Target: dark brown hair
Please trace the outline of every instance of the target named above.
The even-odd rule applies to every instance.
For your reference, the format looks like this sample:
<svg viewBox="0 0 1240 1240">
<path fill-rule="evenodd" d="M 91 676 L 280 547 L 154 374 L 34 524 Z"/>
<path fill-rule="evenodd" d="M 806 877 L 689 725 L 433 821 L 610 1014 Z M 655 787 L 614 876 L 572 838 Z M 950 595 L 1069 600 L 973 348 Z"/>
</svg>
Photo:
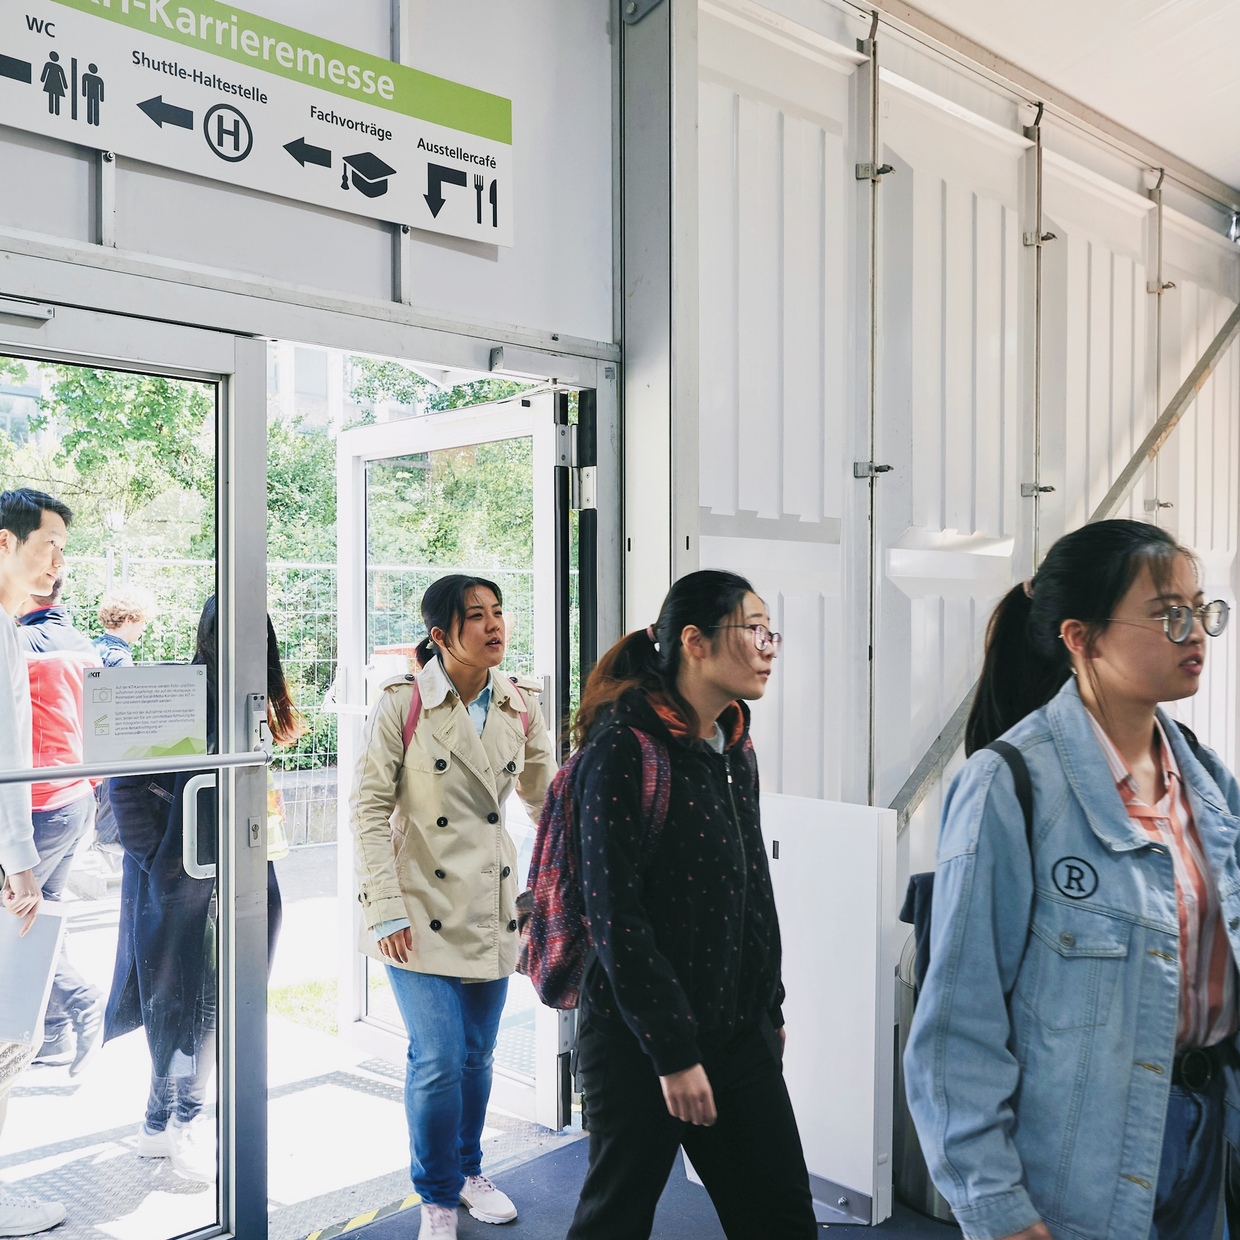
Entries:
<svg viewBox="0 0 1240 1240">
<path fill-rule="evenodd" d="M 691 573 L 675 582 L 665 598 L 651 632 L 643 629 L 631 632 L 610 648 L 596 664 L 585 685 L 572 728 L 572 744 L 577 748 L 584 744 L 590 730 L 615 701 L 633 687 L 668 695 L 690 726 L 696 723 L 696 713 L 676 688 L 682 653 L 681 634 L 687 625 L 709 633 L 742 607 L 746 594 L 753 592 L 751 584 L 740 575 L 722 570 L 703 570 Z M 711 635 L 712 645 L 719 636 Z"/>
<path fill-rule="evenodd" d="M 1195 563 L 1194 556 L 1160 528 L 1144 522 L 1116 519 L 1089 524 L 1060 538 L 1049 550 L 1027 593 L 1024 584 L 1013 587 L 998 604 L 988 623 L 983 669 L 966 728 L 966 754 L 972 754 L 1003 734 L 1030 713 L 1049 702 L 1072 674 L 1071 656 L 1060 636 L 1061 625 L 1070 618 L 1085 623 L 1089 649 L 1108 625 L 1115 608 L 1146 565 L 1160 590 L 1166 587 L 1178 556 L 1184 556 Z"/>
</svg>

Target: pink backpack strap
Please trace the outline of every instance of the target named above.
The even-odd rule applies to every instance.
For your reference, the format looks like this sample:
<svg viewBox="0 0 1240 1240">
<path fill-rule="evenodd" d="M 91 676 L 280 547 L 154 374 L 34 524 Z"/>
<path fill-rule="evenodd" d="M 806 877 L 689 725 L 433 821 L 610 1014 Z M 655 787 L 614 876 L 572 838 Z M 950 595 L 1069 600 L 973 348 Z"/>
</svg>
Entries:
<svg viewBox="0 0 1240 1240">
<path fill-rule="evenodd" d="M 403 728 L 403 739 L 404 749 L 407 751 L 412 741 L 420 717 L 422 706 L 422 700 L 419 685 L 415 677 L 413 681 L 412 696 L 409 708 Z"/>
</svg>

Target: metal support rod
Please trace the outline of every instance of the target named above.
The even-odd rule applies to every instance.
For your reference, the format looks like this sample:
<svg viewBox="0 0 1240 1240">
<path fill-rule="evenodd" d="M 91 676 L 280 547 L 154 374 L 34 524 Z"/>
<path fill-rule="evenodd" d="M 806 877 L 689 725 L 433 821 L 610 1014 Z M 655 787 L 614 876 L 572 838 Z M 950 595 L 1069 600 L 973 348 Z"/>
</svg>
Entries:
<svg viewBox="0 0 1240 1240">
<path fill-rule="evenodd" d="M 1040 559 L 1040 509 L 1042 500 L 1041 479 L 1043 312 L 1043 246 L 1044 230 L 1043 207 L 1043 150 L 1041 128 L 1044 106 L 1040 101 L 1032 130 L 1035 144 L 1035 195 L 1036 199 L 1035 216 L 1036 241 L 1035 254 L 1034 387 L 1033 425 L 1034 439 L 1034 477 L 1032 551 L 1032 572 L 1036 572 Z"/>
<path fill-rule="evenodd" d="M 1240 309 L 1238 305 L 1170 402 L 1105 497 L 1087 520 L 1091 523 L 1111 518 L 1125 501 L 1212 373 L 1221 357 L 1240 334 Z M 936 783 L 963 742 L 968 715 L 978 686 L 976 681 L 889 806 L 897 811 L 897 833 L 902 833 L 930 789 Z"/>
<path fill-rule="evenodd" d="M 880 554 L 877 513 L 876 474 L 871 473 L 867 481 L 869 536 L 868 579 L 867 748 L 867 778 L 868 804 L 875 805 L 877 796 L 876 705 L 877 686 L 875 653 L 878 608 L 879 558 Z M 868 317 L 869 342 L 868 357 L 868 461 L 876 461 L 878 310 L 878 180 L 872 176 L 869 180 Z M 879 167 L 879 67 L 877 41 L 879 14 L 874 10 L 867 43 L 870 65 L 869 98 L 870 160 L 872 169 Z"/>
<path fill-rule="evenodd" d="M 578 513 L 579 674 L 582 687 L 598 659 L 598 509 L 583 507 Z M 577 459 L 575 463 L 579 469 L 597 466 L 597 391 L 585 388 L 578 394 Z"/>
<path fill-rule="evenodd" d="M 572 656 L 570 644 L 571 626 L 571 466 L 567 463 L 555 465 L 554 474 L 555 621 L 555 678 L 552 733 L 557 738 L 558 754 L 561 762 L 568 756 L 568 717 L 570 713 Z M 567 426 L 569 415 L 569 393 L 561 390 L 553 393 L 554 421 L 558 426 Z"/>
<path fill-rule="evenodd" d="M 1162 394 L 1163 289 L 1164 278 L 1163 267 L 1163 228 L 1164 220 L 1162 187 L 1165 177 L 1165 169 L 1160 169 L 1159 177 L 1152 194 L 1156 205 L 1156 279 L 1159 291 L 1156 298 L 1155 315 L 1155 408 L 1161 408 Z M 1161 462 L 1155 461 L 1153 520 L 1157 525 L 1160 513 L 1161 483 Z"/>
</svg>

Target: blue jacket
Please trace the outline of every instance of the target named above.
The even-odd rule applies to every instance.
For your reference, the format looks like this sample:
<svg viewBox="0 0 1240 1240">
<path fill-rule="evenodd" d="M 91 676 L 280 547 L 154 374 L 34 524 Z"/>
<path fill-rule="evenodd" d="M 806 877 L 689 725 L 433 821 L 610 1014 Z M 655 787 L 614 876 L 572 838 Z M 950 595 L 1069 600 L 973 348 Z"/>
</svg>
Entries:
<svg viewBox="0 0 1240 1240">
<path fill-rule="evenodd" d="M 1172 857 L 1129 818 L 1072 679 L 1052 701 L 1005 734 L 1029 766 L 1035 800 L 1032 859 L 1010 771 L 998 755 L 985 749 L 973 755 L 953 780 L 945 806 L 938 850 L 929 969 L 917 1007 L 905 1058 L 908 1100 L 933 1179 L 949 1202 L 968 1240 L 996 1240 L 1044 1220 L 1058 1240 L 1132 1240 L 1150 1231 L 1175 1046 L 1179 997 L 1179 931 Z M 1159 712 L 1184 780 L 1200 839 L 1218 890 L 1234 959 L 1240 959 L 1240 867 L 1237 860 L 1240 787 L 1214 754 L 1204 748 L 1198 761 L 1177 726 Z M 1240 1136 L 1236 1080 L 1228 1074 L 1228 1136 Z"/>
</svg>

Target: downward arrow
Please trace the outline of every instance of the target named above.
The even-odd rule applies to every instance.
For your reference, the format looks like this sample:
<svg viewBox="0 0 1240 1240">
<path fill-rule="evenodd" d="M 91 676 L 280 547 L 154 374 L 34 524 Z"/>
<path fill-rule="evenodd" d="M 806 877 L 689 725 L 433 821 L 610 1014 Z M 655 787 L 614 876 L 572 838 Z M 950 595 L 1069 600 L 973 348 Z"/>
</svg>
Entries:
<svg viewBox="0 0 1240 1240">
<path fill-rule="evenodd" d="M 332 158 L 330 150 L 308 144 L 303 137 L 284 145 L 284 149 L 303 167 L 308 163 L 324 167 L 331 167 Z"/>
<path fill-rule="evenodd" d="M 156 96 L 137 105 L 149 118 L 162 128 L 165 123 L 188 129 L 193 129 L 193 112 L 164 102 L 161 96 Z"/>
<path fill-rule="evenodd" d="M 467 173 L 462 169 L 450 168 L 431 163 L 427 167 L 428 191 L 424 196 L 433 216 L 436 217 L 446 201 L 441 194 L 441 187 L 444 182 L 464 187 L 467 185 Z"/>
</svg>

